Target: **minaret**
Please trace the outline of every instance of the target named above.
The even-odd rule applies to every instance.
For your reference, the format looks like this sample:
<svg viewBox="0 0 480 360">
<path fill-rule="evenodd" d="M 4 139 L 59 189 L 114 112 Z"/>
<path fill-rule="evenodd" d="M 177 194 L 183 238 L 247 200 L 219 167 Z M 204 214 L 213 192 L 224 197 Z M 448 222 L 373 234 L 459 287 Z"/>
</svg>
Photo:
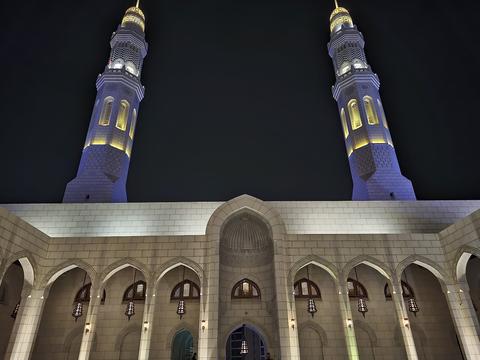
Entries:
<svg viewBox="0 0 480 360">
<path fill-rule="evenodd" d="M 333 96 L 337 102 L 353 181 L 353 200 L 416 200 L 415 195 L 411 181 L 402 175 L 393 144 L 379 93 L 380 82 L 378 77 L 368 64 L 364 50 L 365 41 L 362 35 L 354 24 L 348 10 L 338 6 L 337 0 L 335 0 L 335 8 L 330 17 L 330 25 L 331 37 L 328 47 L 329 54 L 333 61 L 337 81 L 333 87 Z"/>
<path fill-rule="evenodd" d="M 64 195 L 63 202 L 73 203 L 90 202 L 127 202 L 126 184 L 139 106 L 144 96 L 144 88 L 141 83 L 140 78 L 144 59 L 147 53 L 148 45 L 145 40 L 145 17 L 137 1 L 136 6 L 128 8 L 117 30 L 112 36 L 110 42 L 111 50 L 108 63 L 103 73 L 99 75 L 96 82 L 97 94 L 80 163 L 76 178 L 68 183 Z"/>
</svg>

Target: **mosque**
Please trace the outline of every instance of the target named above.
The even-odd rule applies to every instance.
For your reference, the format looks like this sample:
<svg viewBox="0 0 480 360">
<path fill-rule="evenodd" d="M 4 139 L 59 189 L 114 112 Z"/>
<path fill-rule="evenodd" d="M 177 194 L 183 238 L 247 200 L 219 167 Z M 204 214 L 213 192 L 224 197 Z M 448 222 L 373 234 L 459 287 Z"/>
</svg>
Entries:
<svg viewBox="0 0 480 360">
<path fill-rule="evenodd" d="M 62 204 L 0 204 L 0 352 L 5 359 L 94 360 L 208 360 L 341 360 L 345 359 L 404 360 L 480 360 L 480 201 L 417 201 L 411 181 L 402 175 L 379 92 L 380 80 L 368 63 L 364 49 L 365 41 L 347 9 L 336 5 L 330 17 L 330 41 L 327 48 L 337 77 L 332 92 L 337 105 L 353 182 L 352 201 L 265 201 L 246 195 L 223 202 L 127 203 L 126 182 L 140 106 L 145 90 L 140 79 L 148 49 L 144 14 L 138 3 L 128 10 L 110 40 L 111 52 L 105 69 L 96 80 L 97 93 L 77 175 L 67 184 Z"/>
</svg>

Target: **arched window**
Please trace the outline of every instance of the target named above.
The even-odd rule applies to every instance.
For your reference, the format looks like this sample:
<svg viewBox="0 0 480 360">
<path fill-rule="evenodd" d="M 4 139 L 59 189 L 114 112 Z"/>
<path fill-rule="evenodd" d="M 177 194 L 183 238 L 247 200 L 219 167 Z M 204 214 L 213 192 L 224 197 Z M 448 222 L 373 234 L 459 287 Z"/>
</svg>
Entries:
<svg viewBox="0 0 480 360">
<path fill-rule="evenodd" d="M 368 294 L 365 287 L 358 281 L 354 279 L 348 277 L 347 284 L 349 298 L 368 298 Z"/>
<path fill-rule="evenodd" d="M 186 299 L 199 299 L 200 297 L 200 291 L 198 286 L 193 282 L 189 280 L 184 280 L 175 286 L 171 294 L 171 300 Z"/>
<path fill-rule="evenodd" d="M 356 99 L 353 99 L 349 101 L 348 106 L 348 111 L 351 123 L 352 130 L 356 130 L 362 126 L 361 116 L 359 110 L 358 103 Z"/>
<path fill-rule="evenodd" d="M 363 99 L 366 113 L 367 117 L 367 121 L 369 125 L 378 125 L 379 123 L 378 118 L 373 99 L 369 96 L 365 96 Z"/>
<path fill-rule="evenodd" d="M 259 287 L 252 281 L 247 279 L 244 279 L 240 281 L 233 287 L 231 298 L 260 298 L 261 294 L 260 293 Z"/>
<path fill-rule="evenodd" d="M 76 303 L 80 302 L 85 303 L 90 301 L 90 299 L 91 283 L 88 283 L 80 288 L 75 297 L 74 302 Z M 102 303 L 104 303 L 106 299 L 106 292 L 104 288 L 102 295 L 101 302 Z"/>
<path fill-rule="evenodd" d="M 129 136 L 132 140 L 133 139 L 136 123 L 137 118 L 137 114 L 136 109 L 133 109 L 132 115 L 132 119 L 129 132 Z"/>
<path fill-rule="evenodd" d="M 340 113 L 342 126 L 344 134 L 345 139 L 349 136 L 349 132 L 347 124 L 346 116 L 344 108 L 342 108 Z"/>
<path fill-rule="evenodd" d="M 129 105 L 128 101 L 124 100 L 121 100 L 120 105 L 120 106 L 117 118 L 116 125 L 117 128 L 123 131 L 125 131 L 127 123 L 129 110 L 130 105 Z"/>
<path fill-rule="evenodd" d="M 106 97 L 104 100 L 102 109 L 101 114 L 99 120 L 99 125 L 104 126 L 108 126 L 110 122 L 110 118 L 111 116 L 114 99 L 113 97 Z"/>
<path fill-rule="evenodd" d="M 128 287 L 125 291 L 123 296 L 123 300 L 124 302 L 128 302 L 133 300 L 138 301 L 143 301 L 145 300 L 146 288 L 146 283 L 143 281 L 137 281 Z"/>
<path fill-rule="evenodd" d="M 380 110 L 380 112 L 382 120 L 384 127 L 388 129 L 388 126 L 384 109 L 382 104 L 380 100 L 378 98 L 377 100 L 378 107 Z"/>
<path fill-rule="evenodd" d="M 415 296 L 412 287 L 407 283 L 403 281 L 401 281 L 402 289 L 402 294 L 404 299 L 408 299 L 416 297 Z M 390 291 L 388 283 L 385 286 L 384 290 L 384 294 L 386 299 L 391 299 L 392 297 L 392 295 Z"/>
<path fill-rule="evenodd" d="M 296 298 L 321 298 L 321 294 L 319 289 L 317 285 L 312 281 L 305 278 L 302 279 L 297 281 L 294 285 L 294 293 Z"/>
</svg>

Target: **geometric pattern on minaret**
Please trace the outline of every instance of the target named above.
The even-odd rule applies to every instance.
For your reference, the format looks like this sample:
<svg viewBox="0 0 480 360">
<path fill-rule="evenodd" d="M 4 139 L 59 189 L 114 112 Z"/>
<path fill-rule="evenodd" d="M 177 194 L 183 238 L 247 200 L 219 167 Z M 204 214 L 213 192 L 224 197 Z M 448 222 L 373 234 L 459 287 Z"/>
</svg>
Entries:
<svg viewBox="0 0 480 360">
<path fill-rule="evenodd" d="M 364 49 L 365 42 L 363 36 L 354 24 L 348 11 L 335 2 L 336 7 L 330 16 L 330 40 L 328 47 L 329 54 L 332 59 L 335 71 L 336 81 L 333 87 L 333 97 L 337 101 L 353 183 L 352 200 L 416 200 L 415 193 L 411 181 L 402 175 L 385 115 L 379 92 L 380 84 L 379 78 L 372 70 L 367 61 Z"/>
<path fill-rule="evenodd" d="M 103 73 L 98 76 L 96 83 L 97 93 L 88 131 L 77 174 L 75 178 L 67 184 L 64 195 L 63 202 L 69 203 L 98 202 L 106 203 L 127 201 L 126 184 L 135 131 L 140 103 L 144 96 L 144 88 L 140 82 L 143 62 L 147 53 L 148 45 L 145 40 L 145 17 L 137 2 L 136 6 L 127 9 L 122 21 L 117 30 L 112 36 L 110 42 L 111 50 L 108 63 Z"/>
</svg>

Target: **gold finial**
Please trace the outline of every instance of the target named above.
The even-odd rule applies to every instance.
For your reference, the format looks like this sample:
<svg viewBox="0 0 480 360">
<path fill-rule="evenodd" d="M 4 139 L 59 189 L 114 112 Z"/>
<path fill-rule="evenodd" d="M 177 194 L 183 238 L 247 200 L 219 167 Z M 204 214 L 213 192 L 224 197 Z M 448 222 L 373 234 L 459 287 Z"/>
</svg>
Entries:
<svg viewBox="0 0 480 360">
<path fill-rule="evenodd" d="M 140 0 L 137 0 L 136 4 L 136 8 L 139 8 L 140 2 Z"/>
<path fill-rule="evenodd" d="M 335 4 L 335 8 L 339 8 L 338 1 L 336 0 L 334 0 Z"/>
</svg>

